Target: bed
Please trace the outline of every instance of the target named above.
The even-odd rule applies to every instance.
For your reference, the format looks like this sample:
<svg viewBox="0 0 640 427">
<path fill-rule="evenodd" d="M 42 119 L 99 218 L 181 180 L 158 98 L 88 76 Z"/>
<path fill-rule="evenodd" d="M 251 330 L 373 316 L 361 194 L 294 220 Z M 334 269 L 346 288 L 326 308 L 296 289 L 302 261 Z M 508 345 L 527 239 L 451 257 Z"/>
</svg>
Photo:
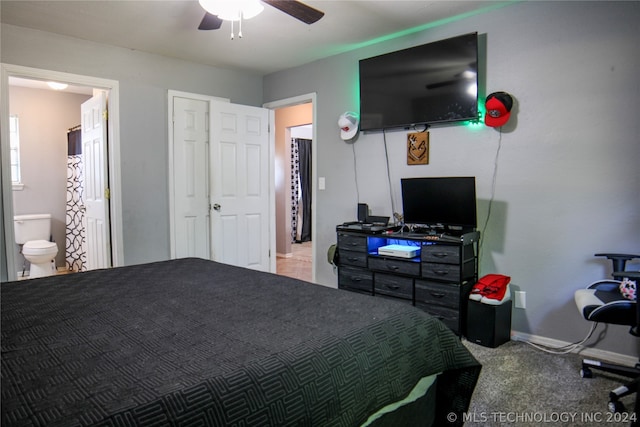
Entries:
<svg viewBox="0 0 640 427">
<path fill-rule="evenodd" d="M 2 426 L 150 426 L 173 425 L 206 426 L 337 426 L 462 425 L 481 367 L 453 333 L 439 321 L 406 304 L 311 284 L 299 280 L 195 258 L 174 260 L 1 284 L 1 393 Z"/>
</svg>

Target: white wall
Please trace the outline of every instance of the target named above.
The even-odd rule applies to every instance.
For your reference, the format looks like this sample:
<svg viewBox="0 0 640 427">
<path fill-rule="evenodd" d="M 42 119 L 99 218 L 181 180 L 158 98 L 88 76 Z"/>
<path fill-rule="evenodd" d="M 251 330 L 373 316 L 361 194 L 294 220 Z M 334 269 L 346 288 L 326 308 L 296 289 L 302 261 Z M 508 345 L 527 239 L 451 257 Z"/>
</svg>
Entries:
<svg viewBox="0 0 640 427">
<path fill-rule="evenodd" d="M 401 177 L 472 175 L 477 177 L 479 227 L 483 230 L 492 197 L 491 215 L 483 236 L 480 275 L 496 272 L 511 275 L 514 287 L 527 293 L 527 310 L 514 309 L 513 327 L 516 331 L 572 342 L 584 337 L 589 326 L 575 307 L 572 293 L 592 280 L 609 275 L 609 262 L 595 259 L 593 253 L 605 251 L 640 253 L 640 166 L 640 131 L 638 116 L 640 55 L 636 52 L 640 41 L 640 3 L 636 2 L 522 2 L 410 35 L 264 77 L 265 102 L 317 91 L 318 176 L 326 176 L 326 190 L 317 193 L 317 281 L 336 287 L 335 271 L 325 262 L 324 252 L 335 240 L 335 225 L 352 218 L 356 201 L 368 203 L 375 214 L 391 215 L 391 197 L 397 210 L 401 209 L 400 184 Z M 485 71 L 481 96 L 500 90 L 510 92 L 517 101 L 512 120 L 502 133 L 494 128 L 453 126 L 430 129 L 430 165 L 406 166 L 406 131 L 386 133 L 392 187 L 388 184 L 382 133 L 360 135 L 354 146 L 340 140 L 337 119 L 343 111 L 358 111 L 358 60 L 379 54 L 474 31 L 479 32 L 485 41 L 480 68 Z M 638 344 L 622 326 L 610 326 L 598 348 L 636 356 Z M 495 190 L 492 194 L 494 170 L 496 174 Z M 351 150 L 355 148 L 356 170 Z M 356 195 L 356 176 L 360 195 Z"/>
<path fill-rule="evenodd" d="M 313 129 L 312 125 L 303 125 L 301 126 L 292 127 L 291 130 L 291 138 L 293 138 L 312 139 L 313 133 Z"/>
</svg>

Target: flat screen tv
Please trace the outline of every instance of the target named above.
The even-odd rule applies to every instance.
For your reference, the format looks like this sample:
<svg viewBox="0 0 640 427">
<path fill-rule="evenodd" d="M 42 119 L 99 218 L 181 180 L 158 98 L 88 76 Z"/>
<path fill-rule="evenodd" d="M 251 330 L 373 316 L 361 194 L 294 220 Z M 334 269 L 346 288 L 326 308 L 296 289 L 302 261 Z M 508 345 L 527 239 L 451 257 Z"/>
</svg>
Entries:
<svg viewBox="0 0 640 427">
<path fill-rule="evenodd" d="M 468 231 L 477 228 L 477 222 L 475 177 L 426 177 L 422 178 L 411 178 L 401 179 L 402 202 L 404 219 L 405 224 L 426 227 L 433 229 L 442 228 L 446 231 Z"/>
<path fill-rule="evenodd" d="M 478 119 L 478 38 L 477 33 L 471 33 L 366 59 L 359 60 L 360 110 L 360 130 L 365 131 L 380 130 L 399 127 L 410 128 L 416 125 L 428 125 L 473 120 Z"/>
</svg>

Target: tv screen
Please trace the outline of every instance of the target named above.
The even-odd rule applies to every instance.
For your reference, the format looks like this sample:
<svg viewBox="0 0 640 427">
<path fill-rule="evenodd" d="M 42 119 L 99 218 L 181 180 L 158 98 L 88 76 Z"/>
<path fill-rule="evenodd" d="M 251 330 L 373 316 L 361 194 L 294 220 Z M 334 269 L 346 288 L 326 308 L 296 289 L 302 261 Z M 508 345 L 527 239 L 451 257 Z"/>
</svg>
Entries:
<svg viewBox="0 0 640 427">
<path fill-rule="evenodd" d="M 411 178 L 401 179 L 402 200 L 404 220 L 405 224 L 433 227 L 443 227 L 450 230 L 458 228 L 465 231 L 477 228 L 475 177 L 428 177 L 426 178 Z"/>
<path fill-rule="evenodd" d="M 478 119 L 477 81 L 478 64 L 477 32 L 451 38 L 370 58 L 359 61 L 360 94 L 360 127 L 362 131 L 401 127 L 423 124 L 433 124 Z"/>
</svg>

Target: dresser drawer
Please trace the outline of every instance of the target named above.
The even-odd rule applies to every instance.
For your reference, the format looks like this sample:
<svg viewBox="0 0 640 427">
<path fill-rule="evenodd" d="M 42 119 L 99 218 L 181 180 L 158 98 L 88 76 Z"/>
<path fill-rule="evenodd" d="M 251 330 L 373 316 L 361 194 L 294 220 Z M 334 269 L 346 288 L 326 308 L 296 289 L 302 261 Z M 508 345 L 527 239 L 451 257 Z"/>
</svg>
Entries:
<svg viewBox="0 0 640 427">
<path fill-rule="evenodd" d="M 339 265 L 347 265 L 367 268 L 367 256 L 368 256 L 366 252 L 359 252 L 351 250 L 339 250 Z"/>
<path fill-rule="evenodd" d="M 458 282 L 461 280 L 460 269 L 460 265 L 430 263 L 429 263 L 422 262 L 422 277 L 441 280 L 451 282 Z"/>
<path fill-rule="evenodd" d="M 375 272 L 374 275 L 374 287 L 376 295 L 384 295 L 411 300 L 413 299 L 413 279 L 408 277 L 397 276 L 389 274 Z"/>
<path fill-rule="evenodd" d="M 371 270 L 396 274 L 408 275 L 418 277 L 420 276 L 420 262 L 405 261 L 396 259 L 380 257 L 369 257 L 368 261 L 368 265 Z"/>
<path fill-rule="evenodd" d="M 338 269 L 338 286 L 342 289 L 353 290 L 373 295 L 373 273 L 369 270 L 351 267 L 344 267 L 340 266 Z"/>
<path fill-rule="evenodd" d="M 408 306 L 413 306 L 413 301 L 409 299 L 399 298 L 390 296 L 383 294 L 376 294 L 374 298 L 392 300 L 398 302 L 404 303 Z"/>
<path fill-rule="evenodd" d="M 415 282 L 415 298 L 416 304 L 433 305 L 449 307 L 457 311 L 460 305 L 461 287 L 455 284 L 438 283 L 418 279 Z"/>
<path fill-rule="evenodd" d="M 460 264 L 460 246 L 453 246 L 438 244 L 429 244 L 427 245 L 423 245 L 421 251 L 421 258 L 423 262 L 428 262 L 450 264 Z"/>
<path fill-rule="evenodd" d="M 362 252 L 367 253 L 367 235 L 339 232 L 337 233 L 338 249 L 341 250 L 348 250 Z"/>
<path fill-rule="evenodd" d="M 428 306 L 424 305 L 416 304 L 416 307 L 428 313 L 434 317 L 440 320 L 449 328 L 456 334 L 460 335 L 460 319 L 458 311 L 450 308 L 435 306 Z"/>
</svg>

